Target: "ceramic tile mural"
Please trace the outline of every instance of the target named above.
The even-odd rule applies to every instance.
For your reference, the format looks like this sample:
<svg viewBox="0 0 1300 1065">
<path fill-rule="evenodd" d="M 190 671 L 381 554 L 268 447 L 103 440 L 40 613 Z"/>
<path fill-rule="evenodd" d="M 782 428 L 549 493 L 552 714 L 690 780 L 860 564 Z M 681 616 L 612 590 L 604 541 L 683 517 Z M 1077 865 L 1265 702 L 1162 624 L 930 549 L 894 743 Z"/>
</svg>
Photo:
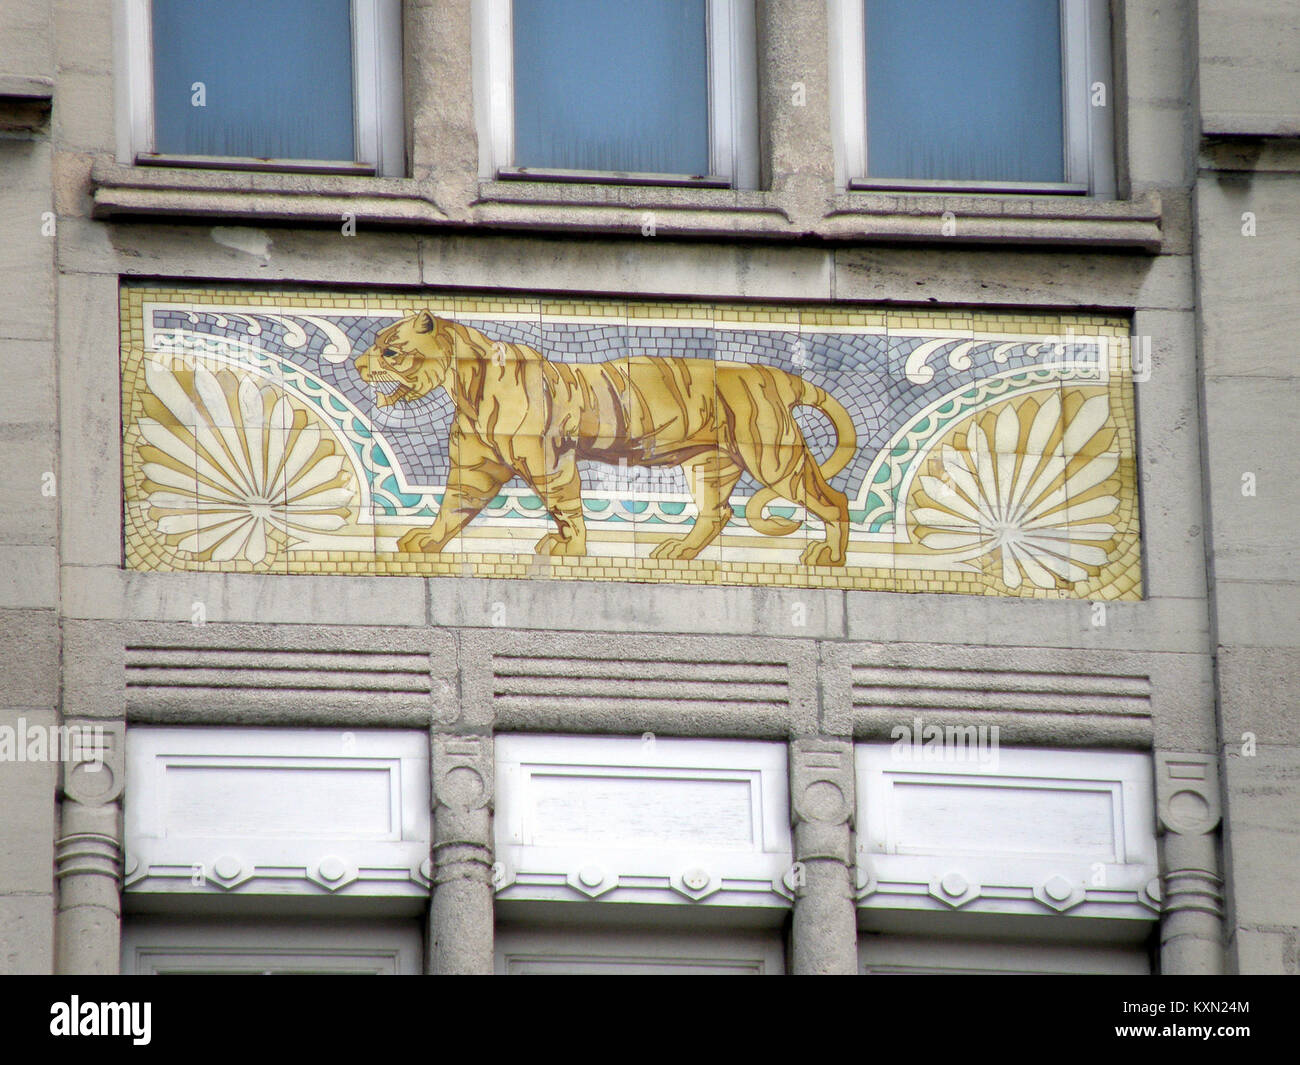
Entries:
<svg viewBox="0 0 1300 1065">
<path fill-rule="evenodd" d="M 1102 599 L 1141 598 L 1140 555 L 1128 322 L 1115 317 L 928 309 L 569 300 L 451 293 L 364 294 L 127 286 L 122 289 L 124 513 L 127 565 L 132 569 L 501 577 L 763 585 Z"/>
</svg>

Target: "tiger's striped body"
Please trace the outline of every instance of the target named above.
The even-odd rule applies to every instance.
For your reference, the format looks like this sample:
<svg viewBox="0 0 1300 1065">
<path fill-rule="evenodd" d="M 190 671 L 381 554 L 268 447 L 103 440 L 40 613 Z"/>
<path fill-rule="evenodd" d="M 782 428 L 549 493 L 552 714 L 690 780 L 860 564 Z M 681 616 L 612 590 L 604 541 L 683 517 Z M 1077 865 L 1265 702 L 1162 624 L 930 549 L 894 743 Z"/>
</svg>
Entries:
<svg viewBox="0 0 1300 1065">
<path fill-rule="evenodd" d="M 456 410 L 448 442 L 453 473 L 440 511 L 430 530 L 414 530 L 399 541 L 401 551 L 437 552 L 514 476 L 523 477 L 540 495 L 558 528 L 540 540 L 535 550 L 555 554 L 586 553 L 577 460 L 645 467 L 678 465 L 684 469 L 699 512 L 691 532 L 656 545 L 654 557 L 691 558 L 716 538 L 732 515 L 728 496 L 746 470 L 765 487 L 746 506 L 746 519 L 755 530 L 772 536 L 792 533 L 800 523 L 762 514 L 765 504 L 780 496 L 807 508 L 825 521 L 827 540 L 810 544 L 802 555 L 805 564 L 842 565 L 848 532 L 847 500 L 825 481 L 851 460 L 856 444 L 854 428 L 845 408 L 820 388 L 777 368 L 706 359 L 638 356 L 590 364 L 550 361 L 528 346 L 490 341 L 476 330 L 420 312 L 385 330 L 355 362 L 363 379 L 390 390 L 378 396 L 381 403 L 411 400 L 441 385 L 451 394 Z M 792 411 L 799 405 L 815 406 L 834 423 L 838 440 L 834 452 L 821 467 L 809 451 Z"/>
</svg>

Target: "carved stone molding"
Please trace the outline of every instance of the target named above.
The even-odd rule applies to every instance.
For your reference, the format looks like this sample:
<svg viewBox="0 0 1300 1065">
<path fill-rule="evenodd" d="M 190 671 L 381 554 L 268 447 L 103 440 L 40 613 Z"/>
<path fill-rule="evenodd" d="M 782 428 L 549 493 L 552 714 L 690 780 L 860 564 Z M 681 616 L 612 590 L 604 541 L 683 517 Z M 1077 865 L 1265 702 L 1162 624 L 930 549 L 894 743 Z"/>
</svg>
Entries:
<svg viewBox="0 0 1300 1065">
<path fill-rule="evenodd" d="M 459 811 L 491 808 L 493 799 L 493 753 L 491 736 L 473 735 L 448 735 L 434 733 L 431 739 L 434 807 L 443 806 Z"/>
<path fill-rule="evenodd" d="M 799 861 L 823 858 L 849 863 L 851 856 L 849 831 L 852 827 L 856 802 L 853 744 L 848 741 L 820 737 L 795 739 L 790 746 L 790 780 L 792 823 L 796 829 L 795 856 Z"/>
<path fill-rule="evenodd" d="M 1219 876 L 1206 870 L 1192 868 L 1169 869 L 1163 876 L 1164 913 L 1168 914 L 1183 911 L 1193 911 L 1210 915 L 1221 920 L 1224 915 L 1223 879 Z"/>
<path fill-rule="evenodd" d="M 116 801 L 121 795 L 125 779 L 125 726 L 123 722 L 82 719 L 66 719 L 63 724 L 65 743 L 70 743 L 69 754 L 61 762 L 61 790 L 63 797 L 85 805 L 100 805 Z"/>
<path fill-rule="evenodd" d="M 62 881 L 69 877 L 90 876 L 108 877 L 112 882 L 116 891 L 122 880 L 123 850 L 121 841 L 108 833 L 88 832 L 73 832 L 62 836 L 55 841 L 55 880 Z"/>
<path fill-rule="evenodd" d="M 1224 901 L 1222 871 L 1215 831 L 1221 820 L 1219 761 L 1216 755 L 1182 752 L 1155 752 L 1157 813 L 1161 833 L 1161 891 L 1162 899 L 1161 954 L 1163 971 L 1172 974 L 1209 974 L 1223 971 Z"/>
<path fill-rule="evenodd" d="M 1196 753 L 1156 752 L 1156 776 L 1157 810 L 1162 830 L 1187 835 L 1201 835 L 1212 831 L 1218 826 L 1221 816 L 1218 757 Z"/>
</svg>

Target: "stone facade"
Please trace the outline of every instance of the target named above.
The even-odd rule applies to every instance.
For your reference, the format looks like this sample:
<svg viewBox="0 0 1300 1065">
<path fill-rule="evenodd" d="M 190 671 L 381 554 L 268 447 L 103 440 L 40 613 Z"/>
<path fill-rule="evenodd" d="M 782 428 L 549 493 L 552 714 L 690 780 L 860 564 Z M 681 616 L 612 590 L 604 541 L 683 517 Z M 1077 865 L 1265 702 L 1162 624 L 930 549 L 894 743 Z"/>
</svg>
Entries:
<svg viewBox="0 0 1300 1065">
<path fill-rule="evenodd" d="M 1296 972 L 1300 867 L 1300 568 L 1296 458 L 1281 429 L 1300 393 L 1291 328 L 1300 269 L 1300 29 L 1285 4 L 1115 0 L 1111 6 L 1117 199 L 850 191 L 835 186 L 827 4 L 806 0 L 757 2 L 760 190 L 480 180 L 468 0 L 408 0 L 402 5 L 407 178 L 136 167 L 121 155 L 123 32 L 111 5 L 87 0 L 8 0 L 0 10 L 0 472 L 1 724 L 103 723 L 116 743 L 133 724 L 429 729 L 434 810 L 427 968 L 444 973 L 490 971 L 493 933 L 492 733 L 537 732 L 788 740 L 794 853 L 803 875 L 793 891 L 789 966 L 796 972 L 854 971 L 852 741 L 884 740 L 915 705 L 1000 729 L 1003 745 L 1146 751 L 1153 761 L 1163 883 L 1161 972 Z M 1131 387 L 1136 429 L 1129 473 L 1140 512 L 1140 572 L 1117 593 L 1015 597 L 1004 588 L 893 591 L 890 583 L 642 581 L 634 570 L 564 581 L 521 555 L 520 572 L 346 569 L 263 572 L 137 564 L 130 525 L 132 441 L 124 436 L 124 300 L 144 286 L 199 293 L 385 293 L 417 304 L 455 295 L 845 310 L 1125 323 L 1151 366 Z M 0 764 L 0 972 L 113 972 L 118 969 L 123 779 L 103 783 L 53 761 Z M 282 654 L 310 655 L 319 688 L 276 682 Z M 360 666 L 380 659 L 421 679 L 403 688 Z M 531 680 L 502 659 L 532 654 L 555 668 Z M 623 663 L 618 681 L 601 682 L 600 660 Z"/>
</svg>

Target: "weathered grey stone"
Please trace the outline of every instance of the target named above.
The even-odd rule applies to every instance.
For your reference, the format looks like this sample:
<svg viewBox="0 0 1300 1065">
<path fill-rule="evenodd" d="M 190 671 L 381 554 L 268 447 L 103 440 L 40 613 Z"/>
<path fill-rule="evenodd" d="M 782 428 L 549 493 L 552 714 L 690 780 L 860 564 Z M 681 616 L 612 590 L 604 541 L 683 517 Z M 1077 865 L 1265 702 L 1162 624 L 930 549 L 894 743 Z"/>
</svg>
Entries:
<svg viewBox="0 0 1300 1065">
<path fill-rule="evenodd" d="M 1130 99 L 1128 107 L 1129 172 L 1133 188 L 1138 191 L 1153 186 L 1185 185 L 1192 169 L 1194 136 L 1187 101 L 1181 98 L 1155 99 Z"/>
<path fill-rule="evenodd" d="M 834 293 L 839 299 L 1029 306 L 1109 306 L 1190 310 L 1194 305 L 1191 256 L 1160 256 L 1060 255 L 1044 252 L 1026 252 L 1010 256 L 1001 251 L 954 248 L 935 250 L 866 247 L 835 250 Z"/>
<path fill-rule="evenodd" d="M 114 152 L 116 145 L 114 122 L 114 89 L 110 59 L 96 64 L 93 55 L 83 58 L 76 66 L 61 65 L 52 113 L 54 134 L 61 147 L 94 152 Z M 111 47 L 113 36 L 111 9 L 105 5 L 93 5 L 93 14 L 88 12 L 87 23 L 75 30 L 76 36 L 62 37 L 64 48 L 74 40 L 88 44 L 94 42 Z"/>
<path fill-rule="evenodd" d="M 50 29 L 50 6 L 47 0 L 14 0 L 0 7 L 0 38 L 6 42 L 4 64 L 6 74 L 48 77 L 54 73 L 53 53 Z"/>
<path fill-rule="evenodd" d="M 120 566 L 122 550 L 121 364 L 116 279 L 101 275 L 61 274 L 59 279 L 58 338 L 63 355 L 60 361 L 60 499 L 62 507 L 61 558 L 64 564 Z"/>
<path fill-rule="evenodd" d="M 917 716 L 934 723 L 998 725 L 1006 742 L 1098 746 L 1145 746 L 1151 739 L 1151 678 L 1146 656 L 1125 653 L 1019 647 L 983 648 L 940 644 L 846 643 L 822 644 L 821 677 L 824 729 L 830 733 L 880 739 L 889 737 L 895 725 L 911 726 Z"/>
<path fill-rule="evenodd" d="M 812 641 L 692 636 L 607 635 L 597 643 L 584 633 L 544 633 L 489 629 L 462 631 L 460 643 L 462 703 L 467 727 L 564 731 L 781 737 L 812 732 L 817 728 L 816 652 Z"/>
<path fill-rule="evenodd" d="M 24 426 L 0 426 L 0 468 L 7 473 L 0 481 L 0 542 L 13 545 L 48 545 L 54 542 L 59 505 L 54 434 L 47 429 L 34 430 Z"/>
<path fill-rule="evenodd" d="M 419 252 L 415 237 L 403 234 L 377 232 L 359 228 L 354 236 L 343 236 L 341 227 L 328 230 L 278 228 L 266 231 L 266 256 L 220 243 L 213 236 L 214 227 L 136 225 L 111 228 L 90 220 L 70 217 L 60 220 L 58 253 L 61 269 L 128 276 L 171 276 L 178 280 L 211 278 L 254 283 L 290 281 L 373 285 L 385 287 L 420 283 Z"/>
<path fill-rule="evenodd" d="M 1300 583 L 1259 580 L 1232 581 L 1219 579 L 1215 587 L 1216 597 L 1217 633 L 1220 646 L 1300 647 Z"/>
<path fill-rule="evenodd" d="M 1274 582 L 1300 580 L 1300 541 L 1295 532 L 1300 515 L 1300 452 L 1279 440 L 1278 429 L 1300 402 L 1300 379 L 1233 378 L 1207 378 L 1205 384 L 1207 450 L 1210 470 L 1207 487 L 1212 515 L 1212 561 L 1215 580 L 1266 580 Z"/>
<path fill-rule="evenodd" d="M 1228 950 L 1233 972 L 1242 975 L 1294 975 L 1300 971 L 1300 950 L 1298 946 L 1300 932 L 1295 929 L 1262 930 L 1237 928 L 1229 941 Z"/>
<path fill-rule="evenodd" d="M 500 627 L 515 629 L 568 629 L 585 631 L 730 633 L 799 638 L 837 637 L 843 630 L 843 593 L 809 589 L 746 588 L 527 580 L 486 580 L 470 578 L 439 578 L 429 581 L 430 621 L 437 626 Z"/>
<path fill-rule="evenodd" d="M 1197 4 L 1197 31 L 1202 128 L 1206 132 L 1233 132 L 1249 135 L 1300 134 L 1300 69 L 1294 59 L 1300 52 L 1300 32 L 1291 7 L 1283 0 L 1251 0 L 1230 4 L 1200 0 Z"/>
<path fill-rule="evenodd" d="M 404 5 L 404 75 L 406 95 L 407 140 L 412 176 L 423 184 L 428 195 L 452 216 L 467 216 L 466 206 L 474 198 L 479 166 L 479 151 L 473 94 L 471 22 L 469 0 L 454 0 L 444 3 L 412 3 Z"/>
<path fill-rule="evenodd" d="M 1105 604 L 1104 615 L 1093 610 L 1094 604 L 1077 600 L 1019 600 L 957 595 L 846 592 L 846 635 L 853 640 L 932 642 L 967 640 L 992 646 L 1024 644 L 1026 633 L 1032 633 L 1035 646 L 1095 649 L 1203 652 L 1210 647 L 1204 600 L 1169 598 Z"/>
<path fill-rule="evenodd" d="M 55 548 L 44 546 L 0 546 L 0 608 L 54 608 L 58 595 L 58 581 Z"/>
<path fill-rule="evenodd" d="M 58 701 L 59 623 L 53 609 L 0 609 L 0 645 L 7 649 L 0 663 L 0 706 L 28 707 L 32 706 L 55 707 Z M 0 564 L 5 553 L 0 550 Z"/>
<path fill-rule="evenodd" d="M 0 425 L 20 425 L 30 430 L 52 430 L 57 413 L 54 353 L 54 345 L 48 340 L 32 341 L 0 338 L 0 371 L 7 386 L 0 393 Z M 14 471 L 15 476 L 24 471 Z"/>
<path fill-rule="evenodd" d="M 1254 756 L 1242 756 L 1240 743 L 1225 744 L 1225 792 L 1228 817 L 1225 835 L 1225 859 L 1230 872 L 1229 891 L 1234 922 L 1245 927 L 1268 926 L 1297 927 L 1296 885 L 1300 880 L 1300 829 L 1294 812 L 1300 808 L 1300 746 L 1259 746 Z"/>
<path fill-rule="evenodd" d="M 390 629 L 301 625 L 206 624 L 199 626 L 140 622 L 115 626 L 77 622 L 79 643 L 86 628 L 95 628 L 98 656 L 118 655 L 107 697 L 122 707 L 125 684 L 125 712 L 134 721 L 200 724 L 428 726 L 433 721 L 455 721 L 457 697 L 457 657 L 454 637 L 448 633 L 412 627 Z"/>
<path fill-rule="evenodd" d="M 1202 308 L 1200 317 L 1203 371 L 1209 380 L 1229 375 L 1273 379 L 1294 398 L 1299 371 L 1294 355 L 1292 314 L 1295 302 L 1293 277 L 1300 275 L 1300 220 L 1294 206 L 1296 175 L 1236 171 L 1202 175 L 1196 191 L 1196 224 L 1199 261 L 1198 284 Z M 1210 413 L 1231 414 L 1240 429 L 1258 423 L 1253 411 L 1243 418 L 1239 407 L 1221 408 L 1229 400 L 1206 397 Z"/>
<path fill-rule="evenodd" d="M 490 974 L 493 969 L 493 866 L 492 809 L 495 793 L 493 747 L 491 733 L 451 735 L 435 732 L 431 736 L 431 762 L 434 833 L 433 849 L 434 882 L 430 913 L 430 971 L 436 974 Z"/>
<path fill-rule="evenodd" d="M 1141 455 L 1138 465 L 1145 580 L 1144 594 L 1151 598 L 1169 596 L 1199 598 L 1206 594 L 1206 521 L 1201 494 L 1187 489 L 1200 480 L 1199 413 L 1195 319 L 1189 312 L 1139 311 L 1134 315 L 1135 359 L 1139 367 L 1149 367 L 1149 379 L 1135 385 Z"/>
<path fill-rule="evenodd" d="M 0 288 L 0 337 L 47 340 L 52 338 L 54 295 L 52 282 L 55 241 L 53 207 L 49 184 L 50 153 L 47 140 L 0 140 L 0 165 L 6 177 L 0 184 L 0 274 L 6 281 Z"/>
<path fill-rule="evenodd" d="M 62 572 L 64 617 L 163 621 L 186 626 L 201 622 L 276 622 L 288 624 L 366 624 L 387 627 L 423 625 L 426 614 L 424 581 L 413 578 L 385 578 L 378 584 L 372 578 L 333 576 L 297 576 L 290 578 L 271 576 L 215 573 L 157 574 L 93 567 L 65 566 Z"/>
<path fill-rule="evenodd" d="M 52 895 L 46 894 L 29 895 L 0 895 L 0 975 L 48 975 L 53 971 L 54 903 Z"/>
<path fill-rule="evenodd" d="M 47 894 L 53 891 L 53 842 L 55 822 L 55 798 L 58 764 L 49 758 L 49 730 L 56 720 L 52 708 L 29 706 L 0 709 L 0 723 L 13 747 L 0 762 L 0 807 L 5 811 L 0 823 L 0 896 L 12 894 Z M 44 761 L 28 761 L 28 755 L 44 754 Z M 29 743 L 29 734 L 39 734 L 38 745 Z"/>
<path fill-rule="evenodd" d="M 1222 732 L 1223 742 L 1228 749 L 1249 742 L 1248 732 L 1258 744 L 1300 746 L 1300 718 L 1296 713 L 1296 703 L 1292 686 L 1300 673 L 1300 650 L 1292 648 L 1235 646 L 1219 648 L 1217 660 L 1221 698 Z"/>
<path fill-rule="evenodd" d="M 422 242 L 423 283 L 464 287 L 499 285 L 502 278 L 510 277 L 512 286 L 537 289 L 575 288 L 631 295 L 647 294 L 682 297 L 827 299 L 832 295 L 830 255 L 821 249 L 802 247 L 775 249 L 741 245 L 686 244 L 674 241 L 669 233 L 620 241 L 594 240 L 584 242 L 578 255 L 571 246 L 534 238 L 476 237 L 426 237 Z"/>
</svg>

